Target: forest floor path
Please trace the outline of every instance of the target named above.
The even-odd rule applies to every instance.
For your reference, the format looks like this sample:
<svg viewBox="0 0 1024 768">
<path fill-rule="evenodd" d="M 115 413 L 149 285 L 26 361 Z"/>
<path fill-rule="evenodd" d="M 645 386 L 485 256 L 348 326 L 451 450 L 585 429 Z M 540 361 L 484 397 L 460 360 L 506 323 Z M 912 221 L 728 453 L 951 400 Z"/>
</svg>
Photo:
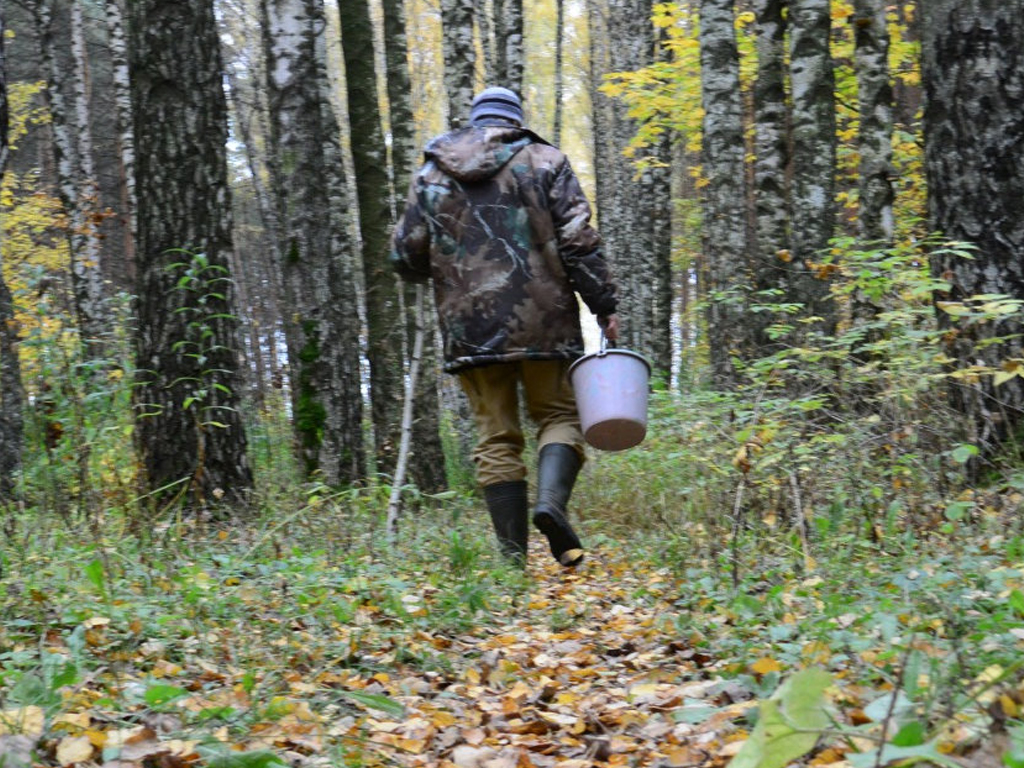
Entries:
<svg viewBox="0 0 1024 768">
<path fill-rule="evenodd" d="M 405 717 L 361 719 L 358 725 L 380 749 L 382 762 L 406 765 L 453 765 L 463 768 L 524 768 L 528 766 L 720 766 L 734 755 L 745 734 L 735 723 L 755 703 L 748 692 L 717 677 L 714 660 L 682 631 L 675 600 L 687 586 L 665 569 L 653 568 L 608 545 L 591 551 L 577 569 L 562 569 L 534 537 L 528 569 L 529 586 L 508 606 L 507 615 L 484 631 L 435 637 L 432 641 L 454 663 L 449 673 L 404 677 L 381 675 L 365 680 L 366 692 L 386 695 L 404 705 Z"/>
</svg>

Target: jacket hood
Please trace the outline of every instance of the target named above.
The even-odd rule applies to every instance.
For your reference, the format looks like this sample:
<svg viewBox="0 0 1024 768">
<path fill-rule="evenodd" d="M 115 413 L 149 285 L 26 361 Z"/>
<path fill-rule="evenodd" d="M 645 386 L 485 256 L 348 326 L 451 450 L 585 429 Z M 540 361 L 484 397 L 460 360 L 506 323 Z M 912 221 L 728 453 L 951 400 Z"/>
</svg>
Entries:
<svg viewBox="0 0 1024 768">
<path fill-rule="evenodd" d="M 444 134 L 432 140 L 425 149 L 426 159 L 435 162 L 443 172 L 462 182 L 478 182 L 493 176 L 524 147 L 533 143 L 547 143 L 530 130 L 516 126 L 471 126 Z"/>
</svg>

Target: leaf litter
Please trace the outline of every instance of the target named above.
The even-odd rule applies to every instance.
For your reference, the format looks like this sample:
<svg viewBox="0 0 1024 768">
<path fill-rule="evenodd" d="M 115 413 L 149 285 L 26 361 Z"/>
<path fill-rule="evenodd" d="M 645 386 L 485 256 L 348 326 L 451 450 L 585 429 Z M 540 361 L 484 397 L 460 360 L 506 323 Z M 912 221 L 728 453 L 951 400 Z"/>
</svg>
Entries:
<svg viewBox="0 0 1024 768">
<path fill-rule="evenodd" d="M 344 572 L 311 558 L 258 575 L 194 567 L 115 590 L 94 569 L 85 571 L 97 594 L 27 596 L 31 610 L 2 625 L 0 746 L 5 768 L 68 766 L 111 768 L 181 768 L 185 766 L 340 765 L 499 768 L 598 766 L 718 767 L 730 764 L 769 765 L 743 757 L 744 745 L 766 737 L 757 715 L 781 718 L 768 696 L 788 674 L 801 669 L 829 669 L 829 679 L 815 678 L 832 721 L 864 732 L 853 738 L 805 738 L 790 759 L 845 768 L 878 747 L 878 726 L 908 701 L 894 699 L 893 634 L 921 618 L 897 614 L 894 627 L 867 630 L 870 644 L 849 639 L 849 648 L 799 636 L 801 623 L 822 609 L 821 578 L 794 579 L 771 591 L 777 611 L 766 611 L 764 596 L 730 603 L 694 586 L 693 575 L 645 562 L 613 548 L 597 548 L 576 571 L 547 562 L 536 541 L 528 576 L 500 575 L 482 597 L 471 588 L 489 578 L 484 568 L 457 576 L 458 589 L 406 572 L 379 584 L 380 571 Z M 968 762 L 1024 705 L 1019 671 L 995 664 L 978 676 L 976 706 L 955 712 L 934 742 L 935 755 L 954 755 Z M 930 663 L 946 664 L 948 654 L 924 634 L 906 645 L 926 663 L 917 670 L 916 693 L 927 690 Z M 838 634 L 865 624 L 865 616 L 837 612 L 830 624 Z M 1011 569 L 1000 584 L 1004 592 L 1019 589 L 1020 573 Z M 1020 656 L 1020 627 L 1012 627 L 1008 658 Z M 164 594 L 170 604 L 152 600 L 148 590 Z M 744 623 L 753 602 L 761 613 Z"/>
</svg>

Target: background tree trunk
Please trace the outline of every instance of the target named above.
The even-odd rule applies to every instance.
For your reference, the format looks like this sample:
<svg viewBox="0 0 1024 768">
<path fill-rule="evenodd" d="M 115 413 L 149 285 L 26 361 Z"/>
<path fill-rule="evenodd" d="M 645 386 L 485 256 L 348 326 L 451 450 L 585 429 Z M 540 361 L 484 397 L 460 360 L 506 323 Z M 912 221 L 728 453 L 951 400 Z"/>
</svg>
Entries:
<svg viewBox="0 0 1024 768">
<path fill-rule="evenodd" d="M 351 144 L 360 226 L 367 327 L 367 352 L 370 368 L 370 392 L 377 472 L 389 476 L 393 473 L 400 439 L 402 410 L 402 340 L 404 321 L 397 282 L 388 260 L 392 217 L 387 153 L 382 130 L 377 87 L 373 31 L 368 3 L 364 0 L 339 0 Z"/>
<path fill-rule="evenodd" d="M 523 78 L 524 70 L 523 23 L 523 0 L 492 0 L 494 11 L 494 28 L 497 51 L 497 64 L 494 75 L 495 80 L 494 84 L 511 89 L 522 97 Z"/>
<path fill-rule="evenodd" d="M 124 25 L 124 10 L 119 0 L 106 0 L 105 6 L 111 60 L 114 110 L 116 119 L 117 145 L 120 169 L 120 185 L 123 235 L 124 239 L 124 276 L 131 285 L 135 279 L 134 242 L 136 227 L 135 153 L 131 111 L 131 88 L 129 76 L 128 51 Z"/>
<path fill-rule="evenodd" d="M 3 259 L 0 253 L 0 504 L 9 500 L 14 496 L 16 475 L 21 466 L 23 430 L 21 370 L 17 349 L 17 334 L 12 296 L 3 274 Z M 0 184 L 2 184 L 9 156 L 9 116 L 7 92 L 7 71 L 5 51 L 6 23 L 4 8 L 0 4 Z"/>
<path fill-rule="evenodd" d="M 139 230 L 138 235 L 139 272 L 136 345 L 138 384 L 135 390 L 137 413 L 135 436 L 144 474 L 145 489 L 159 502 L 183 491 L 192 506 L 203 506 L 219 499 L 246 503 L 252 487 L 246 437 L 239 411 L 238 327 L 226 264 L 232 245 L 226 167 L 227 116 L 217 26 L 212 1 L 168 4 L 158 0 L 137 0 L 130 16 L 132 92 L 138 165 Z"/>
<path fill-rule="evenodd" d="M 701 80 L 703 109 L 703 171 L 706 182 L 703 204 L 703 262 L 699 272 L 707 305 L 708 342 L 713 386 L 728 390 L 737 382 L 733 358 L 745 354 L 746 341 L 743 337 L 745 296 L 746 222 L 744 179 L 744 149 L 738 54 L 735 33 L 734 0 L 702 0 L 700 12 Z"/>
<path fill-rule="evenodd" d="M 416 380 L 411 429 L 413 450 L 409 460 L 409 474 L 418 488 L 431 494 L 447 488 L 443 447 L 441 440 L 438 386 L 438 366 L 433 319 L 435 315 L 431 291 L 418 290 L 413 286 L 404 286 L 406 348 L 412 350 L 417 322 L 425 324 L 420 343 L 422 348 Z M 393 0 L 384 4 L 384 32 L 392 158 L 393 199 L 396 210 L 404 199 L 404 192 L 408 187 L 416 157 L 414 143 L 414 118 L 412 112 L 407 43 L 403 0 Z M 420 302 L 426 305 L 417 311 Z M 407 369 L 411 370 L 411 358 Z"/>
<path fill-rule="evenodd" d="M 552 142 L 556 147 L 561 145 L 563 114 L 563 84 L 564 20 L 565 16 L 564 9 L 564 0 L 556 0 L 555 53 L 553 90 L 554 94 L 553 98 L 554 104 L 552 138 Z"/>
<path fill-rule="evenodd" d="M 790 66 L 792 101 L 792 162 L 793 172 L 791 194 L 791 260 L 790 300 L 804 305 L 810 313 L 823 319 L 823 330 L 830 332 L 835 328 L 835 311 L 827 279 L 820 279 L 815 267 L 834 232 L 835 206 L 836 124 L 834 95 L 834 75 L 830 49 L 831 20 L 829 0 L 790 0 L 788 19 L 790 34 Z"/>
<path fill-rule="evenodd" d="M 858 142 L 860 154 L 859 179 L 859 235 L 866 241 L 887 244 L 892 241 L 894 228 L 892 174 L 893 93 L 888 66 L 889 38 L 886 16 L 887 3 L 882 0 L 856 0 L 854 19 L 858 92 L 858 108 L 860 123 Z"/>
<path fill-rule="evenodd" d="M 650 286 L 649 308 L 646 313 L 648 325 L 645 330 L 643 346 L 651 360 L 655 376 L 669 384 L 672 368 L 672 318 L 673 306 L 672 261 L 674 206 L 672 198 L 672 158 L 675 132 L 664 130 L 651 150 L 651 162 L 645 184 L 645 192 L 650 204 L 647 219 L 637 222 L 650 228 L 650 247 L 647 260 Z M 658 36 L 656 57 L 666 61 L 672 54 L 664 44 L 665 36 Z"/>
<path fill-rule="evenodd" d="M 934 0 L 924 4 L 923 70 L 926 106 L 924 116 L 930 228 L 949 238 L 974 244 L 977 249 L 970 260 L 943 253 L 932 254 L 932 274 L 950 283 L 950 292 L 937 298 L 959 302 L 978 294 L 1006 294 L 1024 300 L 1024 218 L 1020 215 L 1024 194 L 1024 62 L 1024 0 Z M 953 326 L 947 337 L 950 356 L 964 365 L 980 363 L 1018 374 L 995 387 L 992 377 L 982 377 L 977 384 L 954 384 L 955 406 L 969 417 L 974 431 L 968 439 L 987 452 L 1016 432 L 1024 410 L 1024 354 L 1020 338 L 982 348 L 977 345 L 986 336 L 1007 336 L 1024 332 L 1016 314 L 996 323 L 956 324 L 940 311 L 940 318 Z"/>
<path fill-rule="evenodd" d="M 471 105 L 475 89 L 475 51 L 473 31 L 473 0 L 441 0 L 441 10 L 443 34 L 444 81 L 449 109 L 449 124 L 453 127 L 468 125 Z"/>
<path fill-rule="evenodd" d="M 34 15 L 44 75 L 47 80 L 46 94 L 53 127 L 53 142 L 58 194 L 68 218 L 67 235 L 71 260 L 71 273 L 80 337 L 87 342 L 98 345 L 100 339 L 110 331 L 110 321 L 105 317 L 101 251 L 95 214 L 100 210 L 92 154 L 87 86 L 87 61 L 81 7 L 73 2 L 70 9 L 71 82 L 67 84 L 65 68 L 57 61 L 54 38 L 54 14 L 58 4 L 52 0 L 35 0 L 29 5 Z M 69 90 L 73 100 L 68 103 Z"/>
<path fill-rule="evenodd" d="M 788 289 L 787 271 L 792 258 L 789 248 L 789 210 L 787 176 L 789 159 L 788 142 L 788 115 L 786 103 L 785 24 L 784 11 L 786 0 L 756 0 L 758 70 L 753 88 L 755 145 L 754 173 L 756 252 L 754 259 L 754 286 L 760 295 L 753 297 L 753 302 L 763 304 L 777 303 L 784 300 Z M 773 319 L 767 311 L 749 314 L 756 350 L 767 352 L 773 345 L 764 332 Z"/>
<path fill-rule="evenodd" d="M 346 228 L 332 193 L 331 173 L 342 174 L 337 124 L 331 105 L 326 100 L 325 26 L 323 0 L 265 0 L 263 7 L 268 82 L 272 178 L 277 195 L 272 230 L 279 230 L 278 252 L 285 299 L 291 310 L 285 314 L 285 336 L 288 344 L 294 426 L 300 459 L 307 476 L 319 471 L 330 485 L 348 483 L 365 475 L 360 422 L 361 408 L 357 354 L 352 351 L 358 343 L 354 284 L 340 278 L 340 264 L 351 259 L 345 247 L 338 248 L 333 240 L 345 237 Z"/>
</svg>

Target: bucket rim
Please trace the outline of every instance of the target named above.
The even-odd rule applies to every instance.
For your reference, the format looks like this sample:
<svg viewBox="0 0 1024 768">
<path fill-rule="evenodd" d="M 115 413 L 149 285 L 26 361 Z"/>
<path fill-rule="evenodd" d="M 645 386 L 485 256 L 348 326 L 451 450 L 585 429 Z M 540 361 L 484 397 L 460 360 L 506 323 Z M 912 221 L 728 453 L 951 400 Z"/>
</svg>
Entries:
<svg viewBox="0 0 1024 768">
<path fill-rule="evenodd" d="M 585 362 L 606 357 L 610 355 L 623 355 L 635 358 L 643 362 L 647 369 L 649 375 L 652 370 L 651 364 L 645 356 L 632 350 L 617 347 L 613 347 L 586 354 L 576 359 L 568 368 L 570 376 L 573 371 Z"/>
</svg>

